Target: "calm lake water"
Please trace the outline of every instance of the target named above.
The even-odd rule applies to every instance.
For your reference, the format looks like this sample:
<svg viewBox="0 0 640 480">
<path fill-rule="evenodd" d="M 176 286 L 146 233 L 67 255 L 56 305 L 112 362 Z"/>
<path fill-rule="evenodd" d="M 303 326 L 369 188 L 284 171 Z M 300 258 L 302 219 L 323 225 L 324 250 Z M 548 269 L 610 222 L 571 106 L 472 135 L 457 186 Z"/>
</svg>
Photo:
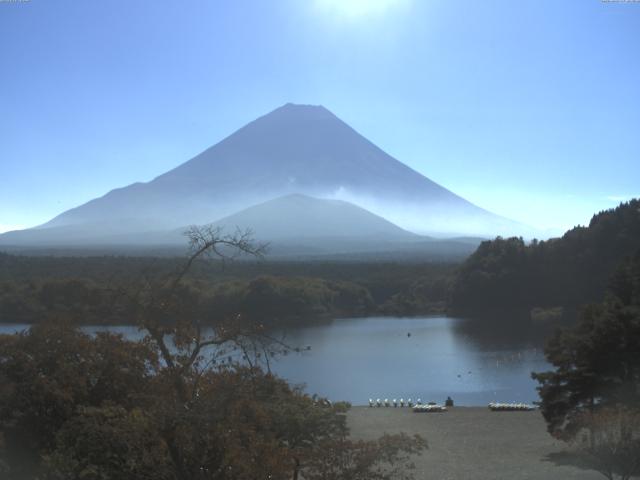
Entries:
<svg viewBox="0 0 640 480">
<path fill-rule="evenodd" d="M 531 371 L 543 371 L 549 369 L 542 352 L 543 338 L 535 328 L 523 326 L 515 321 L 498 323 L 476 320 L 465 320 L 447 317 L 401 318 L 385 317 L 334 320 L 330 323 L 281 331 L 289 345 L 305 347 L 310 345 L 311 350 L 281 357 L 271 365 L 273 371 L 293 383 L 305 383 L 307 391 L 336 400 L 346 400 L 356 404 L 366 404 L 369 398 L 421 398 L 423 402 L 431 401 L 442 402 L 450 395 L 458 405 L 485 405 L 491 401 L 507 401 L 530 402 L 537 400 L 536 383 L 530 377 Z M 132 339 L 142 336 L 135 327 L 84 327 L 85 331 L 109 330 L 119 332 Z M 14 324 L 0 324 L 0 333 L 11 333 L 29 326 Z"/>
</svg>

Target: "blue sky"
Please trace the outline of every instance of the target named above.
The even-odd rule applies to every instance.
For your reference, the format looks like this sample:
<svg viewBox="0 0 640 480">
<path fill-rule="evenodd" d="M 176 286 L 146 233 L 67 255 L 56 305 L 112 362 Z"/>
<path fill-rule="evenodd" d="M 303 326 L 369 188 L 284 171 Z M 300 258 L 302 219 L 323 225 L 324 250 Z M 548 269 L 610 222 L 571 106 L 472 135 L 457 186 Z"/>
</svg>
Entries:
<svg viewBox="0 0 640 480">
<path fill-rule="evenodd" d="M 592 214 L 640 193 L 640 3 L 587 0 L 456 1 L 388 0 L 242 0 L 124 1 L 2 0 L 0 12 L 0 231 L 36 225 L 71 207 L 135 181 L 147 181 L 185 161 L 258 116 L 287 102 L 322 104 L 390 154 L 449 189 L 494 212 L 554 232 L 588 221 Z"/>
</svg>

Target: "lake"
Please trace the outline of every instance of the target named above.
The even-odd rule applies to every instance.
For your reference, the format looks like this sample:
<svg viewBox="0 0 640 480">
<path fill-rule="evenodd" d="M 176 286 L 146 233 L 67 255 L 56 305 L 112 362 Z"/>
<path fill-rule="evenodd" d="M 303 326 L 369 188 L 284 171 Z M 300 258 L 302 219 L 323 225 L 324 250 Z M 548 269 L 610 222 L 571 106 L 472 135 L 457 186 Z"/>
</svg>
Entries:
<svg viewBox="0 0 640 480">
<path fill-rule="evenodd" d="M 484 405 L 492 401 L 512 402 L 531 402 L 537 400 L 536 383 L 530 377 L 531 371 L 544 371 L 550 368 L 542 353 L 543 337 L 537 329 L 512 321 L 493 322 L 432 316 L 416 318 L 374 317 L 336 320 L 325 324 L 294 328 L 280 333 L 291 346 L 311 346 L 310 350 L 281 357 L 271 365 L 273 371 L 293 383 L 306 383 L 306 391 L 337 400 L 346 400 L 357 405 L 366 404 L 369 398 L 408 398 L 442 402 L 449 396 L 459 405 L 469 406 Z M 135 339 L 141 336 L 135 327 L 118 326 L 114 327 L 83 327 L 89 333 L 106 329 L 122 333 L 129 338 Z M 29 326 L 16 324 L 0 324 L 0 333 L 11 333 Z"/>
</svg>

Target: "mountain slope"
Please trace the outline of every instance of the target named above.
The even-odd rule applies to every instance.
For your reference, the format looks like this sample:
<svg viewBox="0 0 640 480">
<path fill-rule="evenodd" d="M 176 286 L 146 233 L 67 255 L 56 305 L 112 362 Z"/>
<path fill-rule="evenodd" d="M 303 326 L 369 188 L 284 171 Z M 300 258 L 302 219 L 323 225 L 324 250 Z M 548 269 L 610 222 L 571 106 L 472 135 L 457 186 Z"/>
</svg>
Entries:
<svg viewBox="0 0 640 480">
<path fill-rule="evenodd" d="M 39 228 L 91 225 L 91 230 L 106 235 L 175 228 L 186 223 L 199 224 L 211 222 L 253 205 L 292 193 L 350 201 L 405 228 L 421 233 L 450 233 L 480 235 L 514 233 L 520 226 L 477 207 L 401 163 L 381 150 L 323 107 L 287 104 L 252 122 L 187 162 L 147 183 L 137 183 L 115 190 L 59 215 Z"/>
<path fill-rule="evenodd" d="M 360 207 L 341 200 L 320 199 L 298 194 L 290 194 L 247 208 L 213 223 L 213 227 L 220 227 L 224 233 L 232 233 L 236 230 L 252 229 L 255 240 L 269 243 L 268 257 L 278 259 L 306 259 L 362 261 L 380 259 L 391 261 L 420 260 L 458 260 L 469 256 L 479 243 L 479 239 L 453 239 L 439 240 L 411 233 Z M 105 234 L 96 226 L 69 225 L 8 233 L 0 238 L 0 244 L 17 253 L 28 253 L 88 255 L 112 253 L 140 255 L 146 252 L 156 255 L 174 255 L 183 252 L 187 244 L 184 233 L 188 227 L 161 231 L 145 231 Z"/>
<path fill-rule="evenodd" d="M 290 194 L 244 209 L 211 224 L 227 232 L 250 229 L 258 241 L 274 241 L 310 245 L 334 240 L 371 243 L 390 242 L 412 242 L 428 239 L 402 229 L 392 223 L 357 206 L 340 200 L 319 199 L 299 194 Z M 88 223 L 79 225 L 67 225 L 22 231 L 9 232 L 0 237 L 0 244 L 23 245 L 81 245 L 85 243 L 108 245 L 167 245 L 184 246 L 186 242 L 184 235 L 188 225 L 169 230 L 138 230 L 134 232 L 104 232 L 98 224 Z"/>
<path fill-rule="evenodd" d="M 318 199 L 299 194 L 291 194 L 248 208 L 215 222 L 215 225 L 222 227 L 227 231 L 235 229 L 251 229 L 257 238 L 268 240 L 296 239 L 349 238 L 407 241 L 417 240 L 422 238 L 400 228 L 384 219 L 348 202 L 337 200 Z"/>
</svg>

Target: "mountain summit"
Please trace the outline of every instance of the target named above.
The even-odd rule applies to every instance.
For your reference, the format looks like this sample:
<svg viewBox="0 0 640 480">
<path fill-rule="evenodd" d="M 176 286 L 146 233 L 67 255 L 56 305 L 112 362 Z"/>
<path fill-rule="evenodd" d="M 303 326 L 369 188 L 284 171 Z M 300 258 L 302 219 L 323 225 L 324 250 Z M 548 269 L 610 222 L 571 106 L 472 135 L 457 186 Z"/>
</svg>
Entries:
<svg viewBox="0 0 640 480">
<path fill-rule="evenodd" d="M 84 225 L 89 226 L 94 234 L 115 234 L 176 228 L 188 224 L 210 223 L 248 207 L 290 194 L 301 194 L 320 198 L 345 200 L 364 208 L 406 229 L 419 233 L 492 235 L 513 233 L 518 225 L 479 208 L 403 164 L 380 149 L 322 106 L 286 104 L 250 123 L 190 160 L 147 183 L 137 183 L 111 191 L 105 195 L 61 214 L 37 229 L 42 230 L 55 227 L 58 234 L 69 226 L 76 231 Z"/>
</svg>

